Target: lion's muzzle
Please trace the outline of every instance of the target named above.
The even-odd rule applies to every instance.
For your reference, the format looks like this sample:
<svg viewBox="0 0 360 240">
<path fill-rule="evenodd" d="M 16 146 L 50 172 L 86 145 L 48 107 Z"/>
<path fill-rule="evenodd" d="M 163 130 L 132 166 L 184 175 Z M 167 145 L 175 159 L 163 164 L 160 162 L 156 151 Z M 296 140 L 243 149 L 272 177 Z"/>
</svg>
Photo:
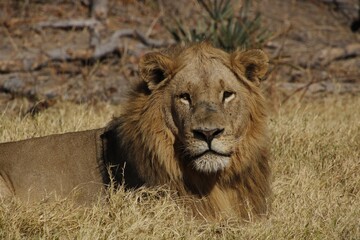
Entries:
<svg viewBox="0 0 360 240">
<path fill-rule="evenodd" d="M 201 128 L 197 129 L 193 129 L 192 131 L 194 135 L 194 137 L 200 140 L 202 140 L 206 142 L 208 145 L 210 149 L 211 147 L 211 143 L 214 138 L 217 138 L 221 136 L 224 131 L 224 128 L 216 128 L 212 129 L 204 128 Z"/>
<path fill-rule="evenodd" d="M 189 153 L 191 157 L 191 163 L 197 171 L 210 173 L 219 171 L 223 169 L 228 166 L 232 152 L 224 143 L 223 139 L 221 138 L 224 132 L 224 128 L 213 128 L 203 127 L 201 128 L 196 128 L 192 130 L 193 135 L 191 140 L 188 146 Z"/>
</svg>

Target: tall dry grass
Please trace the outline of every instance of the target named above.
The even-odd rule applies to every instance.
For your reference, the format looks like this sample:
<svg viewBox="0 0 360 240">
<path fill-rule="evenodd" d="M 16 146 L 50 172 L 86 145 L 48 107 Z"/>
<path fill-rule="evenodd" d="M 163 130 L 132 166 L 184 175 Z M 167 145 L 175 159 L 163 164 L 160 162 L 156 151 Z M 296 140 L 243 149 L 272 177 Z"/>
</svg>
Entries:
<svg viewBox="0 0 360 240">
<path fill-rule="evenodd" d="M 0 203 L 0 239 L 149 239 L 324 239 L 360 239 L 360 97 L 338 96 L 314 100 L 306 102 L 291 101 L 272 114 L 269 120 L 269 126 L 272 138 L 273 200 L 272 209 L 268 218 L 256 222 L 243 224 L 237 218 L 217 223 L 208 223 L 188 218 L 182 206 L 177 204 L 166 190 L 141 190 L 134 192 L 125 192 L 121 189 L 115 193 L 111 192 L 108 204 L 101 201 L 90 207 L 74 207 L 70 201 L 52 202 L 42 202 L 29 206 L 14 201 L 9 203 Z M 117 110 L 113 107 L 97 108 L 64 104 L 60 104 L 42 113 L 35 118 L 9 117 L 7 113 L 0 114 L 0 142 L 48 134 L 103 126 Z M 158 191 L 163 192 L 159 198 Z"/>
</svg>

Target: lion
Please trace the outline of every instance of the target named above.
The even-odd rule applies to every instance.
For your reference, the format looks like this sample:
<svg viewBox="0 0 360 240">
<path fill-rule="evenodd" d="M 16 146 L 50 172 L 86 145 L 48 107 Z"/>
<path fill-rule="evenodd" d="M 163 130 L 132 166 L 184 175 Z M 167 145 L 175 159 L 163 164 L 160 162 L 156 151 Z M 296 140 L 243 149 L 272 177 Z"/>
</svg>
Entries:
<svg viewBox="0 0 360 240">
<path fill-rule="evenodd" d="M 268 58 L 262 50 L 257 49 L 227 53 L 206 42 L 202 42 L 183 47 L 174 47 L 164 51 L 147 53 L 141 59 L 139 65 L 139 73 L 141 80 L 131 92 L 120 116 L 113 119 L 105 128 L 50 136 L 9 143 L 0 144 L 0 196 L 14 196 L 27 201 L 38 201 L 48 196 L 65 197 L 76 189 L 79 202 L 93 201 L 113 182 L 128 189 L 133 189 L 141 187 L 167 186 L 190 203 L 190 208 L 194 215 L 210 219 L 217 219 L 236 216 L 247 219 L 251 216 L 260 216 L 266 214 L 269 207 L 268 200 L 271 192 L 270 187 L 269 146 L 266 127 L 266 104 L 260 88 L 260 82 L 267 72 Z"/>
</svg>

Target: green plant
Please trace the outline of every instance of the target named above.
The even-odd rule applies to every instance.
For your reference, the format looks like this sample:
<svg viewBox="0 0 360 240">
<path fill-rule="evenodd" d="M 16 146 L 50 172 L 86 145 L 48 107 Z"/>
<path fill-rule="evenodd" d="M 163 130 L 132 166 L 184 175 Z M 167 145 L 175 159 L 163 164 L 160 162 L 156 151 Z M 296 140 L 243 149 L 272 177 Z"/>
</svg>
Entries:
<svg viewBox="0 0 360 240">
<path fill-rule="evenodd" d="M 245 0 L 243 5 L 239 12 L 237 13 L 233 11 L 233 5 L 235 0 L 198 0 L 201 10 L 206 13 L 200 16 L 195 26 L 191 26 L 178 17 L 172 17 L 173 23 L 175 23 L 171 26 L 164 24 L 177 42 L 197 42 L 205 40 L 209 40 L 216 46 L 228 50 L 232 50 L 239 47 L 246 48 L 256 48 L 261 46 L 266 42 L 270 35 L 270 34 L 261 24 L 261 16 L 259 12 L 253 17 L 249 16 L 251 5 L 251 0 Z"/>
</svg>

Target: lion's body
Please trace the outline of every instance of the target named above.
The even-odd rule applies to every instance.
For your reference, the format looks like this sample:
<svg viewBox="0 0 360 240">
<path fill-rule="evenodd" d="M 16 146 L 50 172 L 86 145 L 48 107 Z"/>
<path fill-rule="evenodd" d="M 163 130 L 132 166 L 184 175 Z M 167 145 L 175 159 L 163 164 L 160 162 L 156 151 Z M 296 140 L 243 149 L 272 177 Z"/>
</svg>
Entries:
<svg viewBox="0 0 360 240">
<path fill-rule="evenodd" d="M 22 186 L 13 184 L 17 176 L 23 174 L 22 180 L 31 179 L 31 170 L 39 174 L 49 171 L 42 177 L 36 177 L 32 181 L 46 186 L 51 191 L 51 182 L 59 190 L 56 178 L 62 179 L 60 172 L 70 181 L 63 181 L 67 190 L 84 182 L 108 183 L 109 176 L 105 174 L 104 169 L 108 169 L 115 181 L 129 187 L 166 185 L 191 201 L 191 207 L 195 214 L 211 219 L 216 219 L 227 216 L 239 216 L 247 218 L 252 214 L 259 215 L 267 213 L 267 198 L 270 192 L 269 179 L 268 146 L 265 121 L 265 103 L 258 85 L 259 79 L 265 74 L 267 67 L 267 57 L 259 50 L 228 54 L 205 43 L 201 43 L 188 47 L 162 53 L 151 53 L 144 56 L 140 63 L 140 74 L 143 81 L 129 97 L 129 101 L 123 108 L 123 114 L 111 122 L 105 130 L 97 130 L 87 135 L 98 136 L 91 140 L 89 136 L 83 138 L 84 146 L 67 143 L 55 155 L 48 146 L 47 141 L 64 141 L 59 137 L 52 137 L 42 142 L 38 138 L 25 144 L 36 150 L 35 146 L 44 144 L 42 156 L 37 162 L 38 153 L 30 154 L 33 158 L 30 162 L 31 166 L 15 172 L 7 166 L 18 160 L 17 167 L 28 165 L 25 159 L 27 149 L 24 154 L 16 154 L 14 150 L 19 143 L 13 143 L 6 157 L 0 156 L 0 174 L 5 174 L 12 184 L 13 191 L 17 196 L 18 188 L 25 192 L 29 185 Z M 88 192 L 100 192 L 102 188 L 96 185 Z M 80 165 L 72 171 L 71 166 L 77 163 L 77 159 L 81 159 Z M 72 150 L 81 151 L 77 157 L 71 155 Z M 84 177 L 89 170 L 96 172 L 90 177 Z M 6 150 L 7 145 L 0 145 L 0 151 Z M 52 159 L 50 165 L 45 159 Z M 61 156 L 61 150 L 67 157 Z M 58 164 L 58 159 L 65 162 Z M 77 181 L 71 180 L 78 177 Z"/>
<path fill-rule="evenodd" d="M 30 139 L 16 142 L 4 143 L 0 145 L 0 196 L 9 195 L 14 195 L 21 200 L 33 202 L 48 198 L 63 198 L 74 193 L 77 198 L 76 200 L 82 203 L 94 201 L 104 187 L 103 186 L 102 169 L 99 163 L 98 153 L 101 148 L 100 135 L 103 131 L 103 129 L 79 132 L 62 134 Z"/>
</svg>

